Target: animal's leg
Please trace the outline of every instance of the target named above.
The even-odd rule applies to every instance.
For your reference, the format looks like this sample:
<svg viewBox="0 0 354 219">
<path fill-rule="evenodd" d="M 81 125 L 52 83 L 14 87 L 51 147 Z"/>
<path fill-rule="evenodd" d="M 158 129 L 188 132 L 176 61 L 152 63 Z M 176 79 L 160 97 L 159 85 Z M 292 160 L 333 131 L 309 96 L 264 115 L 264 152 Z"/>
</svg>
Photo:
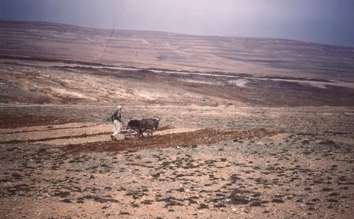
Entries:
<svg viewBox="0 0 354 219">
<path fill-rule="evenodd" d="M 141 136 L 143 138 L 144 137 L 143 132 L 142 130 L 138 130 L 138 135 L 139 139 Z"/>
</svg>

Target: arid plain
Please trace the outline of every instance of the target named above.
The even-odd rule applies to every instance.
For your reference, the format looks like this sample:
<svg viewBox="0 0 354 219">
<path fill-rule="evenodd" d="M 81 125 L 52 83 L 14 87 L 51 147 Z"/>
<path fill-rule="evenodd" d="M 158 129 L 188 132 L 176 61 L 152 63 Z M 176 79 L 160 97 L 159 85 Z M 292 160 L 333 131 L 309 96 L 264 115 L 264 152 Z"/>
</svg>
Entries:
<svg viewBox="0 0 354 219">
<path fill-rule="evenodd" d="M 352 218 L 354 199 L 354 49 L 284 40 L 195 36 L 166 33 L 116 30 L 100 30 L 66 25 L 45 23 L 0 22 L 0 218 L 265 218 Z M 158 116 L 161 120 L 160 127 L 153 137 L 137 138 L 128 135 L 126 140 L 111 141 L 111 124 L 108 119 L 117 104 L 122 105 L 124 127 L 130 119 Z"/>
</svg>

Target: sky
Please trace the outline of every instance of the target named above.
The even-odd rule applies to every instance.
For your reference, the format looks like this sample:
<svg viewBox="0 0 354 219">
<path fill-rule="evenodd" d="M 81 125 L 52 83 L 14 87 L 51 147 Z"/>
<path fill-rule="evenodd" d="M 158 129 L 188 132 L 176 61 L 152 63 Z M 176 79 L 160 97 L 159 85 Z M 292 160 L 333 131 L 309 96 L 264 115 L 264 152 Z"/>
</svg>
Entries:
<svg viewBox="0 0 354 219">
<path fill-rule="evenodd" d="M 101 28 L 144 30 L 151 30 L 202 35 L 235 36 L 266 38 L 280 38 L 354 47 L 354 0 L 0 0 L 0 20 L 43 21 L 63 23 Z"/>
</svg>

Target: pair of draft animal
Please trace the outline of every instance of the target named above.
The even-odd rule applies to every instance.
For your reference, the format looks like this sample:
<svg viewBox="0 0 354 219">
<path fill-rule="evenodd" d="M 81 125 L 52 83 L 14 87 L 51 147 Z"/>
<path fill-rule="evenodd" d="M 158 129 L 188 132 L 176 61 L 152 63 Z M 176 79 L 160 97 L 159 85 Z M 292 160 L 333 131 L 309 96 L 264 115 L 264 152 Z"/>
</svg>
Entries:
<svg viewBox="0 0 354 219">
<path fill-rule="evenodd" d="M 128 123 L 127 128 L 128 130 L 132 130 L 138 133 L 138 137 L 144 137 L 143 133 L 146 132 L 147 132 L 148 135 L 152 136 L 154 131 L 158 129 L 160 119 L 158 118 L 150 118 L 148 119 L 134 120 L 130 120 Z"/>
</svg>

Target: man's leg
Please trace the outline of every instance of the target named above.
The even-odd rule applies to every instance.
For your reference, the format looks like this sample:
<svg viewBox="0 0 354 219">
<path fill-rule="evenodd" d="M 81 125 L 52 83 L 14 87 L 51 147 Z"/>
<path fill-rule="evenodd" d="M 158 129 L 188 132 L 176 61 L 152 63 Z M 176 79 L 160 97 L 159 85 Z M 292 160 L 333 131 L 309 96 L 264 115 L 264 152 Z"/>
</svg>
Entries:
<svg viewBox="0 0 354 219">
<path fill-rule="evenodd" d="M 122 126 L 122 122 L 118 121 L 117 120 L 116 128 L 117 134 L 121 133 Z"/>
<path fill-rule="evenodd" d="M 115 140 L 115 136 L 119 133 L 118 126 L 117 128 L 118 124 L 117 125 L 118 121 L 116 120 L 114 120 L 113 123 L 113 132 L 111 136 L 112 140 Z"/>
</svg>

